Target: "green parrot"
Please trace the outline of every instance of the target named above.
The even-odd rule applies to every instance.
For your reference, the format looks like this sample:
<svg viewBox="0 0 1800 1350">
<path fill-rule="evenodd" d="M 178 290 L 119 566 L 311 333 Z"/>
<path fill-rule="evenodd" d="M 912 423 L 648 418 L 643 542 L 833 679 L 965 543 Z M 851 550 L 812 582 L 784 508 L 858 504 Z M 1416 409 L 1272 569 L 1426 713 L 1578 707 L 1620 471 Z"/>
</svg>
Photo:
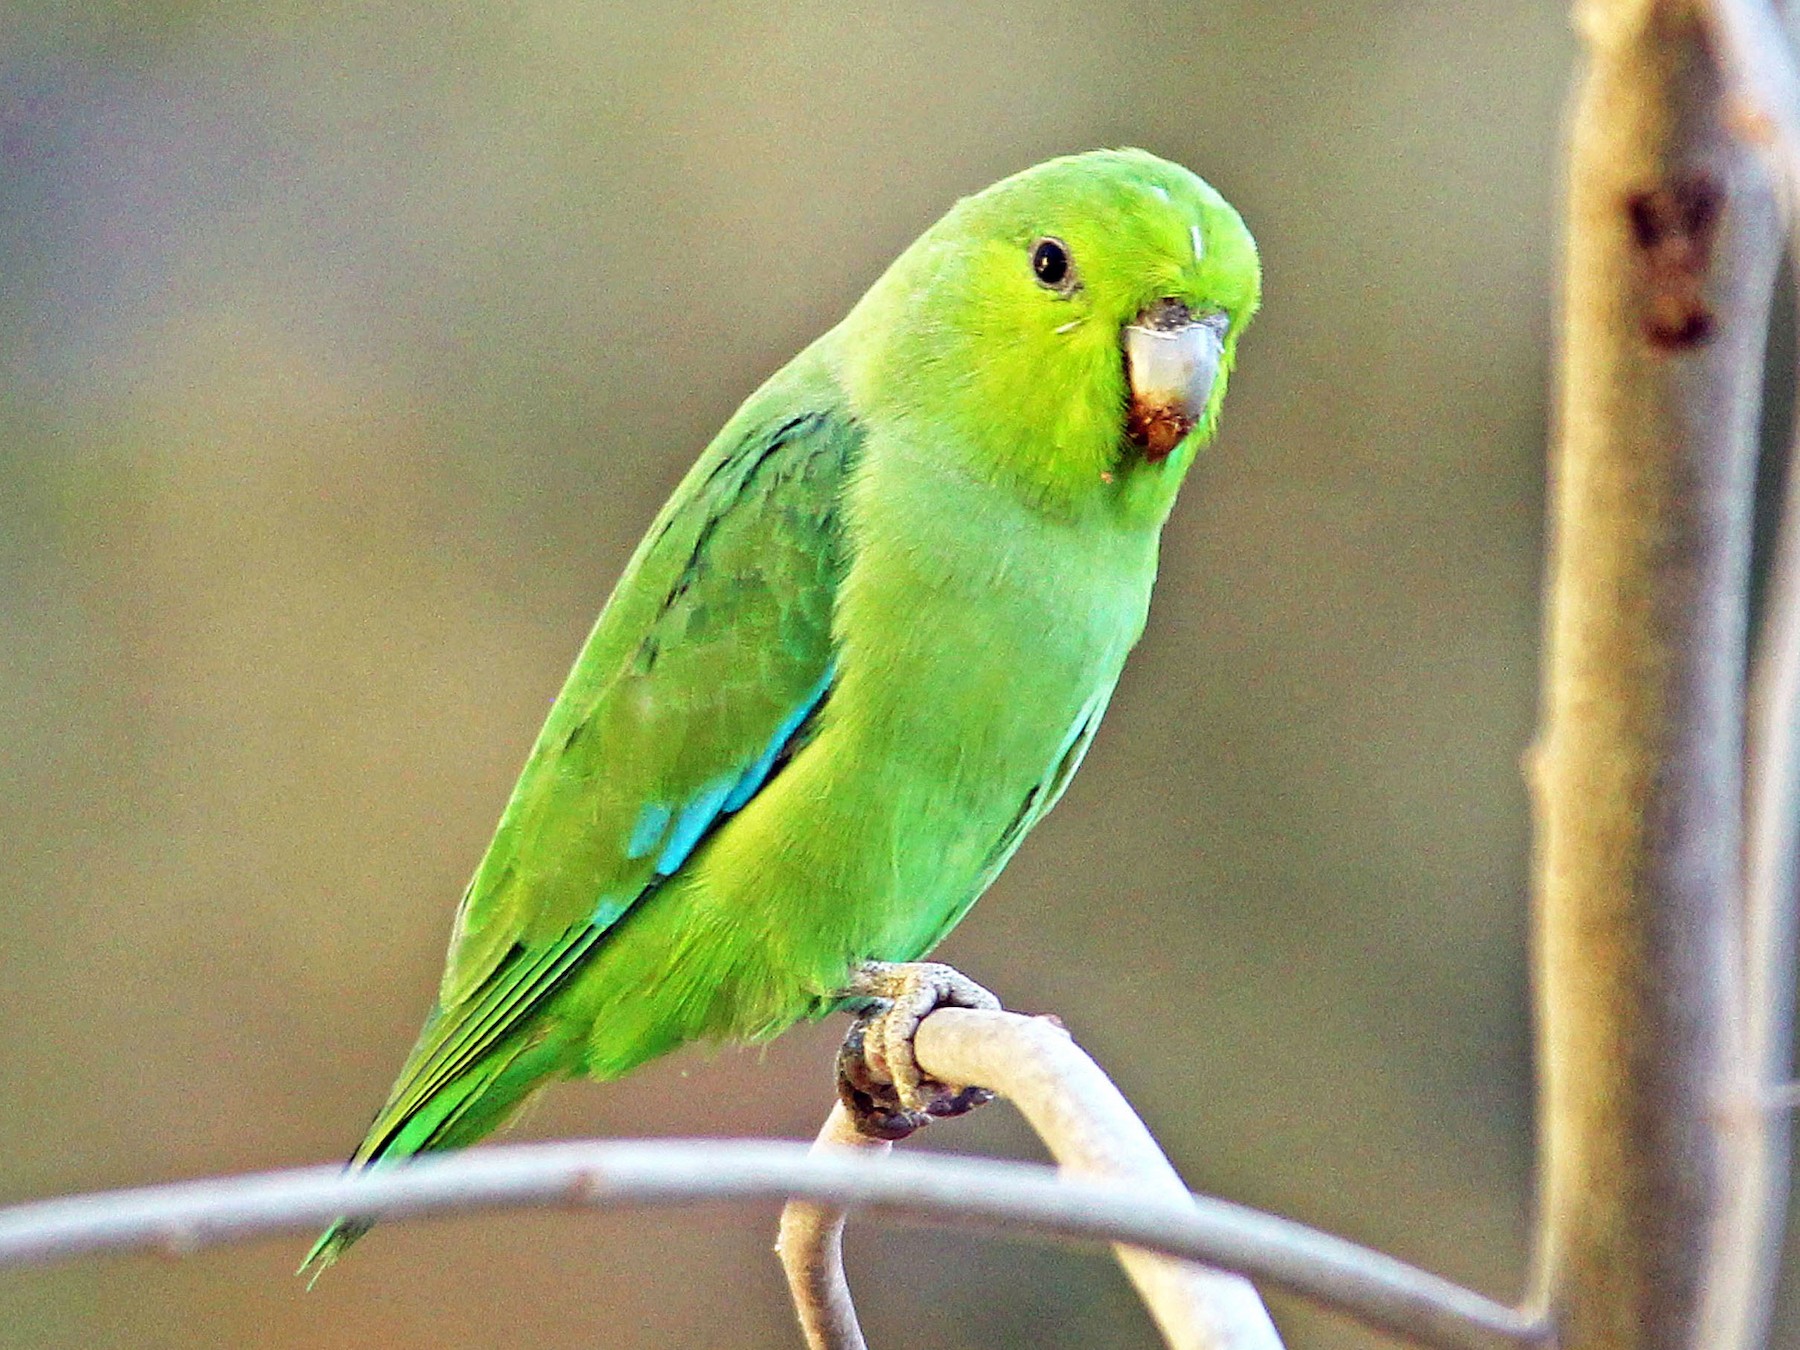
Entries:
<svg viewBox="0 0 1800 1350">
<path fill-rule="evenodd" d="M 970 1001 L 946 967 L 915 965 L 964 915 L 1065 788 L 1091 741 L 1148 611 L 1161 529 L 1188 468 L 1214 430 L 1239 337 L 1259 303 L 1260 267 L 1254 241 L 1234 208 L 1189 170 L 1136 149 L 1054 158 L 961 201 L 909 247 L 841 321 L 751 394 L 686 475 L 634 553 L 556 700 L 457 912 L 437 1002 L 352 1167 L 467 1145 L 494 1131 L 541 1085 L 578 1074 L 606 1081 L 692 1040 L 757 1041 L 862 999 L 911 1007 L 902 1034 L 937 1000 Z M 923 1100 L 907 1033 L 880 1044 L 904 1106 Z M 322 1236 L 302 1269 L 322 1270 L 368 1225 L 345 1219 Z"/>
</svg>

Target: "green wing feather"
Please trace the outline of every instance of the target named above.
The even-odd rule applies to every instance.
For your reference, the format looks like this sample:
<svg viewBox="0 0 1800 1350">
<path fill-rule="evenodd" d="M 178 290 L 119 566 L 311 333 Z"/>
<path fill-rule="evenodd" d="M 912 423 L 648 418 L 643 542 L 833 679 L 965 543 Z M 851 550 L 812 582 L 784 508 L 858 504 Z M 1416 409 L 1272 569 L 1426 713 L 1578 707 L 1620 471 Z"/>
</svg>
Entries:
<svg viewBox="0 0 1800 1350">
<path fill-rule="evenodd" d="M 657 862 L 682 810 L 710 788 L 753 765 L 794 710 L 819 688 L 831 665 L 831 610 L 844 561 L 839 516 L 840 490 L 859 435 L 841 412 L 819 410 L 766 421 L 709 452 L 690 474 L 633 559 L 556 702 L 458 914 L 439 1002 L 448 1007 L 470 999 L 514 947 L 552 943 L 577 925 L 610 925 L 657 879 Z M 669 822 L 644 850 L 631 847 L 648 813 L 662 810 Z"/>
<path fill-rule="evenodd" d="M 356 1165 L 471 1141 L 492 1129 L 535 1084 L 562 1066 L 531 1017 L 627 912 L 681 866 L 706 834 L 745 802 L 804 737 L 803 720 L 820 703 L 833 672 L 832 612 L 846 560 L 841 520 L 842 489 L 861 440 L 830 377 L 802 358 L 747 402 L 688 474 L 631 559 L 557 699 L 459 909 L 437 1005 L 352 1163 Z M 334 1226 L 308 1256 L 307 1267 L 323 1268 L 367 1226 L 351 1221 Z"/>
</svg>

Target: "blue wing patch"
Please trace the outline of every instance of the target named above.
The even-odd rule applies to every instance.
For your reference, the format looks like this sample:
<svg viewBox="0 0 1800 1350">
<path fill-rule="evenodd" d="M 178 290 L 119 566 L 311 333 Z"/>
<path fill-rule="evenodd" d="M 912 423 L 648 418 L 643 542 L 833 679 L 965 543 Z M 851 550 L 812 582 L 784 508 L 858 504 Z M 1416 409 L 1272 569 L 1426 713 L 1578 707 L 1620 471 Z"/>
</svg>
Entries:
<svg viewBox="0 0 1800 1350">
<path fill-rule="evenodd" d="M 591 924 L 598 929 L 608 928 L 624 915 L 636 898 L 635 896 L 611 895 L 602 898 L 591 919 Z"/>
<path fill-rule="evenodd" d="M 637 860 L 661 849 L 654 868 L 658 877 L 668 877 L 678 870 L 721 816 L 733 814 L 747 804 L 766 783 L 797 733 L 820 706 L 837 672 L 834 661 L 775 731 L 763 752 L 743 770 L 711 781 L 677 813 L 666 804 L 653 802 L 644 805 L 627 844 L 627 857 Z M 599 927 L 611 926 L 631 903 L 611 896 L 602 899 L 591 920 Z"/>
<path fill-rule="evenodd" d="M 835 676 L 835 662 L 831 662 L 815 685 L 776 730 L 763 754 L 743 771 L 725 799 L 721 809 L 727 813 L 735 812 L 748 802 L 764 785 L 780 755 L 800 727 L 819 706 Z"/>
<path fill-rule="evenodd" d="M 733 787 L 731 778 L 722 778 L 707 785 L 699 795 L 682 808 L 656 865 L 657 874 L 665 877 L 674 873 L 685 861 L 697 843 L 714 822 Z"/>
</svg>

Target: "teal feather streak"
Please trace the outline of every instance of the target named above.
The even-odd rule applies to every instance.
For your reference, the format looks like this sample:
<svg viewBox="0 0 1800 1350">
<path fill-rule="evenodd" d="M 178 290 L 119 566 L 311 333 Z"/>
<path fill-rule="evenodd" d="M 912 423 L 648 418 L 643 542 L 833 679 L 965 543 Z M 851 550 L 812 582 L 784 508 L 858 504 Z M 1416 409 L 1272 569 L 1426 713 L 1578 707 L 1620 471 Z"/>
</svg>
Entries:
<svg viewBox="0 0 1800 1350">
<path fill-rule="evenodd" d="M 645 857 L 663 845 L 654 870 L 664 878 L 677 872 L 717 821 L 742 809 L 767 782 L 773 770 L 803 724 L 818 710 L 835 674 L 834 662 L 776 729 L 762 753 L 733 780 L 729 776 L 714 781 L 676 814 L 662 803 L 649 803 L 642 809 L 626 848 L 628 858 Z M 630 902 L 608 895 L 597 907 L 592 921 L 598 926 L 608 926 L 623 914 Z"/>
<path fill-rule="evenodd" d="M 729 813 L 738 811 L 759 791 L 767 780 L 776 762 L 803 723 L 816 711 L 836 673 L 835 661 L 826 670 L 817 683 L 801 703 L 778 728 L 765 751 L 742 775 L 723 803 L 722 810 Z"/>
<path fill-rule="evenodd" d="M 656 870 L 659 876 L 670 876 L 681 867 L 706 831 L 711 827 L 732 790 L 733 784 L 730 779 L 721 779 L 708 784 L 697 798 L 686 804 L 676 818 L 674 827 L 656 863 Z"/>
</svg>

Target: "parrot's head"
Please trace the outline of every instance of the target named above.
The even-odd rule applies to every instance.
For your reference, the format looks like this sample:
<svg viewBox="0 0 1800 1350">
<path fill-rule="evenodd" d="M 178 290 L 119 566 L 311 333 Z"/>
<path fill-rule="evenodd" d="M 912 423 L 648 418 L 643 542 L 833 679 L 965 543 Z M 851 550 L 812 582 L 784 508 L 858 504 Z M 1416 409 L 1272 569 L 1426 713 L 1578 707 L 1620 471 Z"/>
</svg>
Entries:
<svg viewBox="0 0 1800 1350">
<path fill-rule="evenodd" d="M 1260 268 L 1255 243 L 1236 211 L 1207 183 L 1180 166 L 1139 150 L 1095 151 L 1047 161 L 963 200 L 904 253 L 847 320 L 853 395 L 929 436 L 936 427 L 952 433 L 942 439 L 982 458 L 975 470 L 1011 480 L 1048 505 L 1075 506 L 1100 499 L 1160 521 L 1195 454 L 1213 433 L 1240 335 L 1259 304 Z"/>
</svg>

